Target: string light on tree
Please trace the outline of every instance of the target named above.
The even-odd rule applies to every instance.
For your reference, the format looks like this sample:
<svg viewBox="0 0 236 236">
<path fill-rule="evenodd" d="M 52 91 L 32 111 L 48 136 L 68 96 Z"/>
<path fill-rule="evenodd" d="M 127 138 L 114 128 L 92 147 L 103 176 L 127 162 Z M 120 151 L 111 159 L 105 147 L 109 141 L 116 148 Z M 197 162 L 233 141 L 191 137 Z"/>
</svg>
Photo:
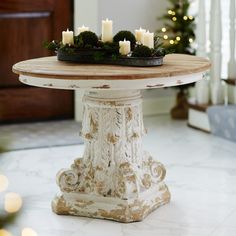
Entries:
<svg viewBox="0 0 236 236">
<path fill-rule="evenodd" d="M 164 26 L 162 29 L 162 32 L 166 32 L 166 28 Z"/>
<path fill-rule="evenodd" d="M 177 18 L 175 17 L 172 18 L 173 21 L 177 21 Z"/>
<path fill-rule="evenodd" d="M 193 16 L 191 16 L 187 17 L 191 20 L 193 20 Z"/>
<path fill-rule="evenodd" d="M 163 38 L 167 40 L 168 39 L 168 35 L 164 35 Z"/>
<path fill-rule="evenodd" d="M 175 42 L 174 40 L 170 40 L 169 42 L 172 46 Z"/>
<path fill-rule="evenodd" d="M 168 14 L 171 15 L 172 15 L 172 10 L 168 10 Z"/>
<path fill-rule="evenodd" d="M 178 35 L 176 38 L 177 41 L 180 41 L 181 39 Z"/>
<path fill-rule="evenodd" d="M 188 17 L 187 16 L 183 16 L 183 18 L 186 22 L 188 19 Z"/>
<path fill-rule="evenodd" d="M 192 43 L 193 43 L 194 40 L 191 38 L 189 38 L 189 42 Z"/>
</svg>

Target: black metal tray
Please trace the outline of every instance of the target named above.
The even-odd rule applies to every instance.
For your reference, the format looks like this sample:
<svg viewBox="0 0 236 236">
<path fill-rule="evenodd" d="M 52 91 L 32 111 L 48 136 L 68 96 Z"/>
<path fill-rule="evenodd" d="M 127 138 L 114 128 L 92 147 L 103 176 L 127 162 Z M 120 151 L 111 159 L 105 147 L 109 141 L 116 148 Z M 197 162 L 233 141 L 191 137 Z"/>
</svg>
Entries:
<svg viewBox="0 0 236 236">
<path fill-rule="evenodd" d="M 76 62 L 76 63 L 87 64 L 99 64 L 118 65 L 127 66 L 144 67 L 161 66 L 163 63 L 163 58 L 165 57 L 131 57 L 127 56 L 115 58 L 115 59 L 109 56 L 105 58 L 97 60 L 94 55 L 98 52 L 101 52 L 101 49 L 80 49 L 82 50 L 78 50 L 75 52 L 69 53 L 62 50 L 58 50 L 57 53 L 57 57 L 59 61 Z"/>
</svg>

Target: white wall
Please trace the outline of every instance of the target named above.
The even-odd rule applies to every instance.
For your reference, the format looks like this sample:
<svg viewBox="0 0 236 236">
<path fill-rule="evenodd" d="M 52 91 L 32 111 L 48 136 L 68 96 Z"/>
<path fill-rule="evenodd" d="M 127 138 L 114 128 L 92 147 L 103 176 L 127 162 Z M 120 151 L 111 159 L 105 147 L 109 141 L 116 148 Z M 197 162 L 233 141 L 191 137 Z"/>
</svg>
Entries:
<svg viewBox="0 0 236 236">
<path fill-rule="evenodd" d="M 167 6 L 167 1 L 161 0 L 85 0 L 75 0 L 75 26 L 84 24 L 89 26 L 92 30 L 99 34 L 101 33 L 101 20 L 108 18 L 114 21 L 114 33 L 122 29 L 125 29 L 133 31 L 141 26 L 150 30 L 153 31 L 157 30 L 161 25 L 161 22 L 157 20 L 157 17 L 162 15 Z"/>
<path fill-rule="evenodd" d="M 134 32 L 134 30 L 140 27 L 148 29 L 151 31 L 155 31 L 162 26 L 162 22 L 156 18 L 162 16 L 167 6 L 168 1 L 160 0 L 74 0 L 75 6 L 74 22 L 75 30 L 79 26 L 83 24 L 90 27 L 90 29 L 98 34 L 101 34 L 101 20 L 108 18 L 113 20 L 114 28 L 114 34 L 120 30 L 126 29 Z M 168 113 L 174 102 L 175 96 L 175 92 L 172 90 L 165 90 L 158 89 L 150 91 L 143 91 L 144 101 L 144 114 L 148 115 Z M 83 95 L 83 91 L 77 91 L 75 98 L 75 113 L 76 120 L 81 120 L 82 109 L 81 100 Z"/>
<path fill-rule="evenodd" d="M 103 19 L 107 17 L 114 21 L 114 31 L 115 33 L 122 29 L 126 29 L 132 31 L 133 31 L 141 26 L 142 27 L 148 29 L 152 31 L 156 31 L 160 27 L 160 23 L 157 19 L 158 16 L 162 15 L 163 11 L 166 7 L 166 1 L 160 0 L 99 0 L 98 12 L 98 20 L 99 22 Z M 101 30 L 100 23 L 98 29 Z"/>
</svg>

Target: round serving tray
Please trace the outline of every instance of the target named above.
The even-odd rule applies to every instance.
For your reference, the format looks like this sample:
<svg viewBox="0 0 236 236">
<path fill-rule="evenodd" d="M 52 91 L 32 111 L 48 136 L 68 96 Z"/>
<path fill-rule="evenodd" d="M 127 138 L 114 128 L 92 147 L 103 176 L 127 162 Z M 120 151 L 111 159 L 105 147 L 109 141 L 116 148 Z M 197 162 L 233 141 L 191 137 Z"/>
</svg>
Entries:
<svg viewBox="0 0 236 236">
<path fill-rule="evenodd" d="M 97 60 L 95 56 L 95 53 L 100 52 L 102 51 L 99 49 L 90 49 L 86 50 L 77 50 L 76 52 L 70 53 L 60 50 L 56 51 L 58 60 L 63 61 L 74 62 L 78 63 L 91 64 L 99 64 L 118 65 L 127 66 L 146 67 L 159 66 L 163 65 L 163 56 L 161 57 L 130 57 L 124 56 L 126 57 L 120 57 L 116 58 L 108 57 L 101 59 Z"/>
</svg>

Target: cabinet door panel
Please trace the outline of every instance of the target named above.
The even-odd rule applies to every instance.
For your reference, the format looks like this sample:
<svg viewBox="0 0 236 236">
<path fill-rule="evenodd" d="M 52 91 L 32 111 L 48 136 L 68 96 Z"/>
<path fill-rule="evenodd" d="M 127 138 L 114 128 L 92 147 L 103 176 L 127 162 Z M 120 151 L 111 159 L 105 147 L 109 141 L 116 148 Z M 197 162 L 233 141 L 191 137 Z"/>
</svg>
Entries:
<svg viewBox="0 0 236 236">
<path fill-rule="evenodd" d="M 72 24 L 73 9 L 72 0 L 5 0 L 0 2 L 0 92 L 0 122 L 9 122 L 41 120 L 64 118 L 72 118 L 74 109 L 73 95 L 73 91 L 65 91 L 57 90 L 51 91 L 47 89 L 35 88 L 23 85 L 18 80 L 18 76 L 12 73 L 12 65 L 17 62 L 23 60 L 39 57 L 51 55 L 42 45 L 44 41 L 50 41 L 54 39 L 60 39 L 62 30 L 67 28 L 71 28 Z"/>
</svg>

